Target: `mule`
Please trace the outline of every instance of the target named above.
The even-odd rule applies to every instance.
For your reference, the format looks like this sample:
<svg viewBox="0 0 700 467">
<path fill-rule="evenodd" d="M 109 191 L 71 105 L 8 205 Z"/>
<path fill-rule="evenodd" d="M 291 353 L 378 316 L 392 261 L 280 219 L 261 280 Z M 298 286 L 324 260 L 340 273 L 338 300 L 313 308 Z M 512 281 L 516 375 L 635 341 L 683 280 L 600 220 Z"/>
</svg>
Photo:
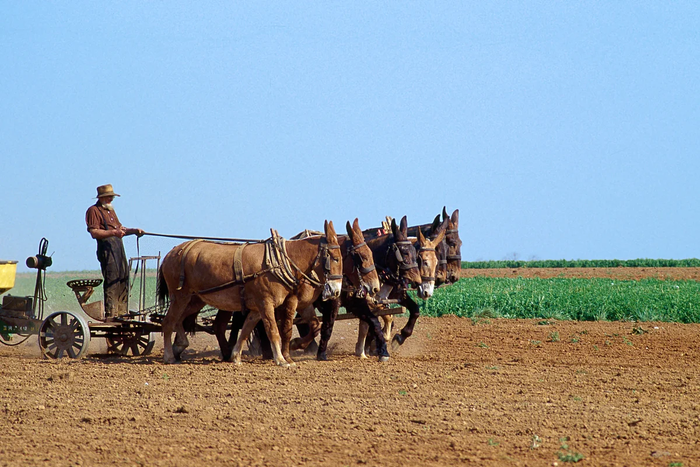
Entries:
<svg viewBox="0 0 700 467">
<path fill-rule="evenodd" d="M 283 355 L 281 338 L 275 317 L 275 309 L 286 304 L 287 314 L 282 316 L 282 336 L 287 337 L 291 335 L 293 315 L 288 312 L 296 290 L 303 289 L 326 300 L 338 297 L 342 286 L 342 258 L 338 241 L 332 222 L 325 221 L 323 236 L 287 241 L 281 244 L 273 237 L 265 242 L 249 244 L 223 244 L 195 240 L 178 245 L 165 256 L 159 271 L 160 285 L 159 296 L 162 302 L 168 294 L 170 298 L 169 307 L 162 324 L 165 363 L 176 363 L 189 343 L 183 325 L 185 318 L 198 312 L 206 305 L 225 310 L 250 312 L 242 329 L 249 333 L 250 323 L 261 319 L 272 348 L 273 358 L 277 365 L 287 367 L 291 365 Z M 234 350 L 238 352 L 237 363 L 240 363 L 240 337 Z M 172 332 L 176 331 L 176 343 L 172 342 Z M 277 264 L 270 258 L 276 255 L 279 259 Z"/>
<path fill-rule="evenodd" d="M 460 279 L 461 267 L 461 248 L 462 242 L 459 236 L 458 228 L 459 216 L 459 210 L 455 210 L 451 216 L 447 215 L 446 207 L 443 207 L 442 214 L 442 222 L 446 221 L 448 222 L 443 241 L 436 248 L 436 253 L 438 260 L 438 265 L 435 276 L 435 286 L 440 287 L 444 285 L 450 285 L 456 282 Z M 407 232 L 409 236 L 416 236 L 419 229 L 432 238 L 440 222 L 440 215 L 437 215 L 432 224 L 427 224 L 409 227 Z"/>
<path fill-rule="evenodd" d="M 405 215 L 401 220 L 399 227 L 393 219 L 391 225 L 392 235 L 385 235 L 365 241 L 372 251 L 382 286 L 380 296 L 385 297 L 395 288 L 406 289 L 411 286 L 420 287 L 422 280 L 417 260 L 417 254 L 414 246 L 407 236 L 407 223 Z M 318 360 L 327 360 L 326 348 L 332 332 L 332 324 L 340 306 L 344 306 L 348 312 L 355 314 L 361 321 L 368 324 L 370 328 L 374 330 L 374 335 L 379 361 L 388 361 L 389 355 L 384 337 L 381 332 L 381 326 L 377 317 L 371 310 L 376 307 L 376 301 L 373 297 L 359 296 L 344 290 L 339 299 L 335 299 L 324 302 L 315 302 L 324 317 L 324 327 L 326 322 L 326 317 L 330 317 L 328 333 L 322 332 L 317 356 Z"/>
<path fill-rule="evenodd" d="M 357 217 L 352 226 L 346 221 L 347 236 L 339 235 L 337 237 L 342 258 L 343 270 L 344 289 L 351 288 L 358 294 L 372 296 L 379 292 L 381 285 L 377 274 L 371 249 L 366 245 Z M 243 319 L 230 311 L 219 310 L 214 323 L 215 331 L 224 362 L 230 360 L 234 342 L 239 341 L 238 333 L 244 323 Z M 319 299 L 309 300 L 310 295 L 306 294 L 297 301 L 296 305 L 302 320 L 309 325 L 304 337 L 291 342 L 285 341 L 289 346 L 288 350 L 305 349 L 318 333 L 328 332 L 328 320 L 324 319 L 323 324 L 319 323 L 312 303 Z M 256 336 L 259 340 L 264 359 L 268 354 L 269 342 L 257 331 Z M 231 329 L 228 340 L 225 334 L 229 321 L 233 318 Z M 291 300 L 286 306 L 292 305 Z M 283 355 L 285 349 L 283 341 Z"/>
<path fill-rule="evenodd" d="M 447 249 L 441 246 L 445 237 L 448 224 L 447 219 L 440 223 L 438 214 L 425 235 L 421 226 L 412 229 L 416 235 L 417 260 L 419 265 L 421 276 L 421 283 L 417 290 L 419 298 L 428 299 L 433 295 L 439 261 L 438 250 L 445 254 Z M 401 336 L 401 343 L 412 334 L 416 322 L 419 315 L 419 306 L 407 293 L 407 288 L 399 284 L 392 287 L 386 294 L 387 298 L 396 300 L 409 311 L 409 319 L 407 323 L 397 336 Z M 355 352 L 360 358 L 366 358 L 366 338 L 370 329 L 366 323 L 360 322 Z M 386 341 L 390 338 L 393 326 L 393 315 L 386 315 L 382 316 L 384 323 L 383 328 L 379 328 L 382 334 L 382 338 Z M 394 344 L 396 337 L 392 341 L 392 348 L 399 347 Z M 375 333 L 379 330 L 376 327 L 371 330 Z"/>
<path fill-rule="evenodd" d="M 450 285 L 455 283 L 461 278 L 461 248 L 462 242 L 459 235 L 459 209 L 455 210 L 449 218 L 444 206 L 443 208 L 443 219 L 449 219 L 446 232 L 445 239 L 448 249 L 446 258 L 447 262 L 447 270 L 446 274 L 445 285 Z"/>
</svg>

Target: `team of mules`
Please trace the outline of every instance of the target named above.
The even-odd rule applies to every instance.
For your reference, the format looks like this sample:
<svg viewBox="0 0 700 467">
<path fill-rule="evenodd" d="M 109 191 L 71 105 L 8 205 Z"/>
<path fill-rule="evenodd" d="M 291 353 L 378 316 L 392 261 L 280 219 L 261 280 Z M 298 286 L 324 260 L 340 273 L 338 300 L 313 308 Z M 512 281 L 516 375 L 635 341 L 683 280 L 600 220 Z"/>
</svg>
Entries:
<svg viewBox="0 0 700 467">
<path fill-rule="evenodd" d="M 169 307 L 162 325 L 164 340 L 164 361 L 169 364 L 179 361 L 184 350 L 189 344 L 186 334 L 187 322 L 191 323 L 205 304 L 218 309 L 214 329 L 224 359 L 240 363 L 243 344 L 247 342 L 254 327 L 262 321 L 271 356 L 278 366 L 294 365 L 289 352 L 294 318 L 297 312 L 308 325 L 309 332 L 294 341 L 294 348 L 304 348 L 320 333 L 317 355 L 318 360 L 327 360 L 327 347 L 340 306 L 359 318 L 362 326 L 370 331 L 380 362 L 389 358 L 386 342 L 390 335 L 384 333 L 376 313 L 390 302 L 398 302 L 410 312 L 408 322 L 392 341 L 393 348 L 400 345 L 412 334 L 420 309 L 408 294 L 408 289 L 415 289 L 420 298 L 428 300 L 436 286 L 447 285 L 459 279 L 461 241 L 458 232 L 458 210 L 448 217 L 443 207 L 443 221 L 437 217 L 433 223 L 409 228 L 405 215 L 398 225 L 392 219 L 390 232 L 361 231 L 357 220 L 346 224 L 347 235 L 337 235 L 331 222 L 326 221 L 323 234 L 285 241 L 274 232 L 269 240 L 247 244 L 227 244 L 196 240 L 178 245 L 165 256 L 159 272 L 159 295 L 162 301 L 169 297 Z M 232 317 L 233 322 L 228 340 L 225 335 Z M 316 309 L 322 314 L 321 323 L 316 317 Z M 385 320 L 385 332 L 389 329 L 390 320 Z"/>
</svg>

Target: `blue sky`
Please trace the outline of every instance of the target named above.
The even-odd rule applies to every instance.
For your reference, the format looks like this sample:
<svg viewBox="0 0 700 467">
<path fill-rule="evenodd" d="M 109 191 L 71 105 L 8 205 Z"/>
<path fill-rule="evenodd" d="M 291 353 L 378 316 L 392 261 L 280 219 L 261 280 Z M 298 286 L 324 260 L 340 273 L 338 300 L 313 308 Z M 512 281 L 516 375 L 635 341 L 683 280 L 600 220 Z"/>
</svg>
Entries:
<svg viewBox="0 0 700 467">
<path fill-rule="evenodd" d="M 129 2 L 21 2 L 0 0 L 0 156 L 2 163 L 0 258 L 20 261 L 36 253 L 41 237 L 49 238 L 54 270 L 98 269 L 94 241 L 85 230 L 84 215 L 101 184 L 111 183 L 122 196 L 114 204 L 123 224 L 156 233 L 251 238 L 268 238 L 270 227 L 289 237 L 304 229 L 322 229 L 324 219 L 333 220 L 338 230 L 357 216 L 364 228 L 378 225 L 384 216 L 407 217 L 410 224 L 428 223 L 446 206 L 449 212 L 459 208 L 463 259 L 610 259 L 698 257 L 698 187 L 700 135 L 700 5 L 696 2 Z M 165 254 L 181 240 L 145 237 L 140 240 L 141 254 Z M 125 238 L 128 255 L 136 255 L 136 237 Z"/>
</svg>

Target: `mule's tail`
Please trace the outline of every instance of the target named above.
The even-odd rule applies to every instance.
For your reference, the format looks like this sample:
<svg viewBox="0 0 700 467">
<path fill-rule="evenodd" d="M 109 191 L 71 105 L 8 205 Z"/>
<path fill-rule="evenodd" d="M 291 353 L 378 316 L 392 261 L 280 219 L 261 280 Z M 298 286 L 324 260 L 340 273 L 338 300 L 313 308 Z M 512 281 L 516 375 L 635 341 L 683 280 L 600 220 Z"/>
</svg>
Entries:
<svg viewBox="0 0 700 467">
<path fill-rule="evenodd" d="M 158 270 L 158 274 L 156 286 L 157 291 L 158 303 L 161 307 L 165 306 L 169 298 L 169 292 L 166 281 L 165 281 L 162 269 L 162 265 Z"/>
<path fill-rule="evenodd" d="M 195 334 L 197 322 L 197 318 L 199 313 L 195 313 L 187 316 L 183 321 L 183 327 L 185 332 L 193 336 Z"/>
</svg>

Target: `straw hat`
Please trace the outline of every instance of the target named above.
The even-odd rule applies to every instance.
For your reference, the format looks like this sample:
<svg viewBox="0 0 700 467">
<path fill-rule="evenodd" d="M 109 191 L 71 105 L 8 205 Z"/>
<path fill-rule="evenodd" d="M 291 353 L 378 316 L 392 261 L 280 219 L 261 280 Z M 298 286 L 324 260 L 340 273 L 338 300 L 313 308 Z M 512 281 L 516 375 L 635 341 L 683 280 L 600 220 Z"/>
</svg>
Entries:
<svg viewBox="0 0 700 467">
<path fill-rule="evenodd" d="M 105 184 L 107 185 L 98 186 L 97 189 L 97 198 L 109 196 L 121 196 L 118 194 L 114 193 L 113 188 L 111 184 Z"/>
</svg>

